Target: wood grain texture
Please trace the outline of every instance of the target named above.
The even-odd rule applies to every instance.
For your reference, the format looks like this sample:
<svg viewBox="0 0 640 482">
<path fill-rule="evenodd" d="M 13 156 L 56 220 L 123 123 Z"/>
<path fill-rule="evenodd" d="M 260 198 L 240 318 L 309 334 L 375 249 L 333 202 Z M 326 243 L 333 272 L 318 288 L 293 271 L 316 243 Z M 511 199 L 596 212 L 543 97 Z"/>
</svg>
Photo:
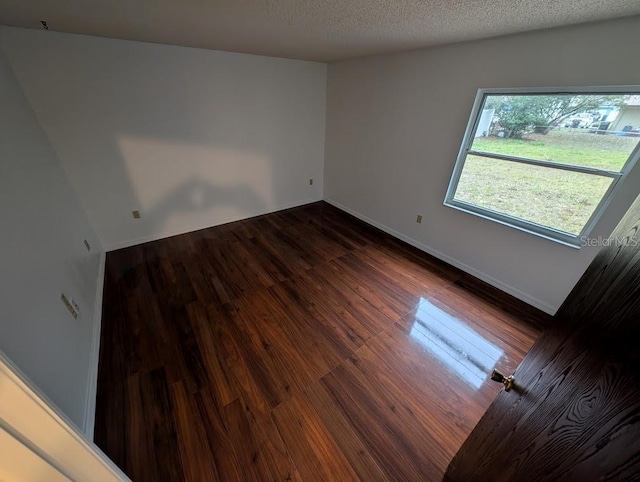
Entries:
<svg viewBox="0 0 640 482">
<path fill-rule="evenodd" d="M 640 311 L 640 196 L 610 236 L 610 244 L 602 249 L 581 278 L 559 310 L 556 317 L 575 326 L 587 326 L 601 333 L 607 333 L 619 338 L 636 335 L 640 330 L 637 322 Z"/>
<path fill-rule="evenodd" d="M 516 370 L 516 380 L 522 389 L 499 395 L 473 431 L 449 466 L 445 479 L 453 481 L 483 480 L 526 481 L 560 480 L 577 481 L 605 480 L 616 481 L 640 480 L 640 352 L 636 346 L 640 329 L 640 221 L 640 202 L 639 198 L 612 235 L 614 242 L 602 249 L 558 312 L 555 328 L 546 330 Z"/>
<path fill-rule="evenodd" d="M 107 256 L 96 422 L 96 443 L 135 480 L 440 480 L 448 463 L 501 387 L 486 380 L 493 366 L 514 370 L 550 318 L 545 315 L 467 275 L 392 238 L 325 203 L 321 202 L 113 252 Z"/>
</svg>

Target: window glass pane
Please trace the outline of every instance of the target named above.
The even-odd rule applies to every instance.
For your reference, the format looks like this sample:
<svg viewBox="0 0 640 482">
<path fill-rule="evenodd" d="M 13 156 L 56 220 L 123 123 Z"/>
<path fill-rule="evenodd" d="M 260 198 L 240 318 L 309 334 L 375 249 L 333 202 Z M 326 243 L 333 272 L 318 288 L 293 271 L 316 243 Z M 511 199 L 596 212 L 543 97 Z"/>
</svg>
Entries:
<svg viewBox="0 0 640 482">
<path fill-rule="evenodd" d="M 454 199 L 568 233 L 574 235 L 579 235 L 612 182 L 611 178 L 589 174 L 500 160 L 478 156 L 468 155 L 461 174 Z"/>
<path fill-rule="evenodd" d="M 640 95 L 565 94 L 561 95 L 490 95 L 486 96 L 477 125 L 471 149 L 486 152 L 617 171 L 621 171 L 640 138 Z"/>
</svg>

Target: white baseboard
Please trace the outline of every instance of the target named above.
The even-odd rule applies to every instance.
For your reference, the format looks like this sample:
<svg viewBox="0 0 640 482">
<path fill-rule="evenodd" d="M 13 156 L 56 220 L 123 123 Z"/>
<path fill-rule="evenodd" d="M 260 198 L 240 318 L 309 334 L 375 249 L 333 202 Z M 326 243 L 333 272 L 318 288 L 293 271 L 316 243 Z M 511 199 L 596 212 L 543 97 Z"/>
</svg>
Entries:
<svg viewBox="0 0 640 482">
<path fill-rule="evenodd" d="M 239 217 L 232 217 L 219 220 L 214 224 L 210 224 L 199 226 L 194 226 L 186 227 L 174 230 L 133 239 L 120 241 L 106 245 L 105 250 L 108 252 L 137 245 L 170 237 L 222 225 L 228 223 L 246 219 L 300 206 L 311 203 L 321 201 L 323 197 L 313 197 L 313 198 L 287 203 Z"/>
<path fill-rule="evenodd" d="M 88 439 L 93 441 L 94 434 L 98 369 L 100 344 L 104 283 L 106 256 L 106 252 L 103 251 L 100 255 L 94 309 L 94 315 L 90 357 L 88 381 L 86 396 L 83 432 Z"/>
<path fill-rule="evenodd" d="M 385 232 L 457 268 L 493 286 L 550 315 L 554 315 L 558 308 L 550 305 L 515 288 L 497 279 L 424 244 L 362 214 L 338 202 L 324 197 L 324 201 Z"/>
</svg>

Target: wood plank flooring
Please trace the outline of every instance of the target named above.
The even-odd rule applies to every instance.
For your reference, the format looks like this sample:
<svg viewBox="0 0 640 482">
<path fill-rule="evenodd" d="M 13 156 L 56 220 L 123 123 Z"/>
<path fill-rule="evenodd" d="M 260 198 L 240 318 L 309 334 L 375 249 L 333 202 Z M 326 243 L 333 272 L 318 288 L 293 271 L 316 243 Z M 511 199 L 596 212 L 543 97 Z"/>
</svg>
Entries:
<svg viewBox="0 0 640 482">
<path fill-rule="evenodd" d="M 495 400 L 451 463 L 446 475 L 448 481 L 490 480 L 495 481 L 640 481 L 640 352 L 637 344 L 640 337 L 640 248 L 638 241 L 640 230 L 640 198 L 637 199 L 609 238 L 610 242 L 601 249 L 558 311 L 552 328 L 544 331 L 518 368 L 519 391 L 503 392 Z"/>
<path fill-rule="evenodd" d="M 549 317 L 467 275 L 392 238 L 325 203 L 321 202 L 108 253 L 107 259 L 99 371 L 95 440 L 99 447 L 135 481 L 296 480 L 440 480 L 451 459 L 501 388 L 487 379 L 492 367 L 512 372 L 534 342 Z"/>
</svg>

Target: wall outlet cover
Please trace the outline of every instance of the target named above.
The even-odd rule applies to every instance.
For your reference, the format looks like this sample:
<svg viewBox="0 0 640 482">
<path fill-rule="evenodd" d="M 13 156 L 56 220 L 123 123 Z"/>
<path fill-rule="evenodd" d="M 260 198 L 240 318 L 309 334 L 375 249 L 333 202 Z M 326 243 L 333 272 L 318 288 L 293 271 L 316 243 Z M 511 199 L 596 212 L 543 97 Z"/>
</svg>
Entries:
<svg viewBox="0 0 640 482">
<path fill-rule="evenodd" d="M 61 294 L 61 299 L 65 305 L 68 310 L 74 318 L 75 319 L 77 319 L 79 315 L 79 307 L 77 303 L 75 303 L 73 299 L 69 296 L 64 293 Z"/>
</svg>

